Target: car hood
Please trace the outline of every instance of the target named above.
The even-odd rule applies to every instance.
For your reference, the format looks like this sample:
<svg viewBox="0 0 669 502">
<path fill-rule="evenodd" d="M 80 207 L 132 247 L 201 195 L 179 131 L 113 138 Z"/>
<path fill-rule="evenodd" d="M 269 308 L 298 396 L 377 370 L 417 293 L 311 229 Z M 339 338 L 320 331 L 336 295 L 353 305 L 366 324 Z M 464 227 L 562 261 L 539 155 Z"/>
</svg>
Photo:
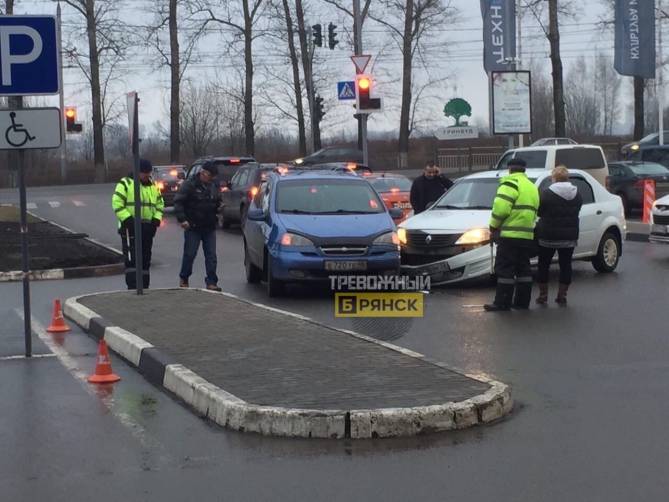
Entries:
<svg viewBox="0 0 669 502">
<path fill-rule="evenodd" d="M 341 215 L 306 215 L 278 214 L 277 216 L 286 230 L 320 238 L 347 237 L 365 237 L 377 235 L 384 232 L 388 232 L 394 230 L 394 225 L 389 215 L 384 211 L 383 213 L 353 215 L 355 214 Z"/>
<path fill-rule="evenodd" d="M 491 210 L 430 210 L 411 217 L 404 221 L 399 226 L 408 230 L 422 230 L 452 232 L 462 232 L 474 228 L 487 228 L 489 225 Z"/>
<path fill-rule="evenodd" d="M 655 203 L 657 205 L 669 205 L 669 195 L 666 195 L 656 200 Z"/>
</svg>

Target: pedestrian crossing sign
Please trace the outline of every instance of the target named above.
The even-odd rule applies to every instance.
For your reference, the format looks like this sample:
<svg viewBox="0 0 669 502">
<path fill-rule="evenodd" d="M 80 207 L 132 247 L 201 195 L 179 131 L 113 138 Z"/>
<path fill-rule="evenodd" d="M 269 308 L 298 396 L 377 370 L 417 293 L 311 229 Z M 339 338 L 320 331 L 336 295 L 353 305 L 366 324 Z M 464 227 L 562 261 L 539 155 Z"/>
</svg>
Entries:
<svg viewBox="0 0 669 502">
<path fill-rule="evenodd" d="M 338 82 L 337 86 L 338 90 L 338 100 L 356 100 L 355 89 L 355 83 L 352 81 L 341 81 L 343 82 Z"/>
</svg>

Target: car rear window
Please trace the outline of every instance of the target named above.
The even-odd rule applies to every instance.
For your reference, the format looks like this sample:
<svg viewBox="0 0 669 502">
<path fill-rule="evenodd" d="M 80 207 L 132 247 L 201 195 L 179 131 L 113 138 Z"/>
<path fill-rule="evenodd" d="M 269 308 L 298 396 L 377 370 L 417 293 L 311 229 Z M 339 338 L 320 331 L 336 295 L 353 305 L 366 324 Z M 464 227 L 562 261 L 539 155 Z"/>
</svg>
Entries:
<svg viewBox="0 0 669 502">
<path fill-rule="evenodd" d="M 606 164 L 601 151 L 597 148 L 572 148 L 568 149 L 556 150 L 556 165 L 563 165 L 570 169 L 588 170 L 595 169 L 600 169 L 604 168 Z"/>
<path fill-rule="evenodd" d="M 367 214 L 380 213 L 385 211 L 383 204 L 374 190 L 368 183 L 359 181 L 334 180 L 304 180 L 286 181 L 278 184 L 276 195 L 276 207 L 278 212 L 283 213 L 308 214 Z"/>
<path fill-rule="evenodd" d="M 546 165 L 546 160 L 547 152 L 544 150 L 532 150 L 534 151 L 511 152 L 507 153 L 500 161 L 495 169 L 504 170 L 508 168 L 508 162 L 513 158 L 521 159 L 525 161 L 528 169 L 535 168 L 545 169 Z"/>
<path fill-rule="evenodd" d="M 390 177 L 386 178 L 382 177 L 369 180 L 372 185 L 378 192 L 382 193 L 394 191 L 400 191 L 405 192 L 411 190 L 411 182 L 408 178 L 398 177 Z"/>
<path fill-rule="evenodd" d="M 669 170 L 664 166 L 660 164 L 654 163 L 643 163 L 639 164 L 632 164 L 628 165 L 635 175 L 665 175 L 669 174 Z"/>
</svg>

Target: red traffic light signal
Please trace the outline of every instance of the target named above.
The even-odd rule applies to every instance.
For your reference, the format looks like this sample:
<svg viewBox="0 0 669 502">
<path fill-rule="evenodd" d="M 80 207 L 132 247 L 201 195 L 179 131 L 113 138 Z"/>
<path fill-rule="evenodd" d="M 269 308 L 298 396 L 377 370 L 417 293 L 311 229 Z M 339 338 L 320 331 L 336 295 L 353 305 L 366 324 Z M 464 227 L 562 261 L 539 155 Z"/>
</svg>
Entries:
<svg viewBox="0 0 669 502">
<path fill-rule="evenodd" d="M 65 116 L 66 120 L 66 132 L 74 132 L 78 133 L 82 131 L 82 125 L 76 122 L 77 116 L 77 111 L 76 107 L 66 107 L 64 111 Z"/>
<path fill-rule="evenodd" d="M 356 104 L 357 112 L 363 114 L 368 114 L 381 109 L 381 98 L 371 98 L 372 78 L 368 75 L 361 74 L 356 76 Z"/>
</svg>

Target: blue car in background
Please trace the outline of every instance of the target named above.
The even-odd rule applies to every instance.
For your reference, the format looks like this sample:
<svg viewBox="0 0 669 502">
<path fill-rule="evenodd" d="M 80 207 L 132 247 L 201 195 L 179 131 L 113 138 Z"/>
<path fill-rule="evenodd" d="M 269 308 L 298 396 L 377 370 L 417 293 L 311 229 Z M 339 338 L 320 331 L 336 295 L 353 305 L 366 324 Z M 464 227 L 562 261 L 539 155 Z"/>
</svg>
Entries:
<svg viewBox="0 0 669 502">
<path fill-rule="evenodd" d="M 287 282 L 327 281 L 330 275 L 346 274 L 392 275 L 398 273 L 400 262 L 399 241 L 393 221 L 393 210 L 388 210 L 372 186 L 363 178 L 354 175 L 325 171 L 290 171 L 283 175 L 274 172 L 261 187 L 250 205 L 243 231 L 245 269 L 248 283 L 257 283 L 265 278 L 269 296 L 278 296 Z"/>
</svg>

